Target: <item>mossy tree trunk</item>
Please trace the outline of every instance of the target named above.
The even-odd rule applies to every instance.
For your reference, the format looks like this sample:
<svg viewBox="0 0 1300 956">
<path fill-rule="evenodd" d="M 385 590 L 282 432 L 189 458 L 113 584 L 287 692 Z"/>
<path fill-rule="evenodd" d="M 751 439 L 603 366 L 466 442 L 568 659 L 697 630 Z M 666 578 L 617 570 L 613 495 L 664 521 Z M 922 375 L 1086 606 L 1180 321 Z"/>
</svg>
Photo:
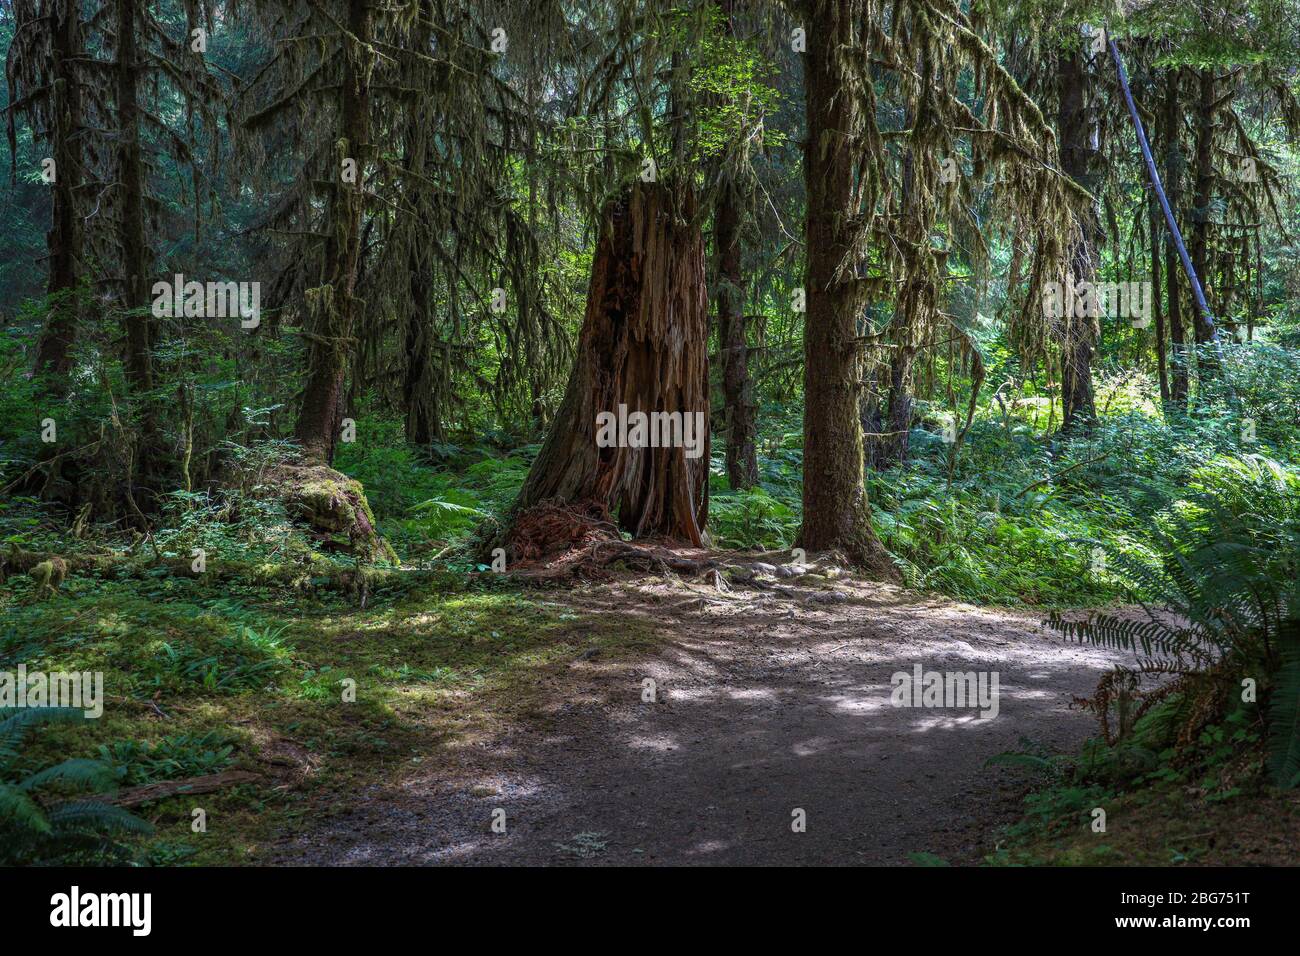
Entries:
<svg viewBox="0 0 1300 956">
<path fill-rule="evenodd" d="M 910 449 L 910 434 L 914 404 L 912 374 L 918 350 L 918 338 L 935 310 L 935 291 L 928 270 L 923 265 L 912 269 L 897 297 L 890 329 L 891 348 L 889 354 L 883 414 L 877 411 L 878 424 L 866 441 L 866 460 L 871 467 L 879 469 L 906 463 Z M 895 227 L 905 243 L 912 248 L 926 250 L 920 255 L 930 255 L 928 248 L 938 218 L 933 185 L 919 180 L 917 148 L 909 144 L 902 161 L 899 221 Z M 909 104 L 906 113 L 906 126 L 923 136 L 938 120 L 933 111 Z M 931 82 L 928 56 L 917 56 L 916 72 L 926 84 Z"/>
<path fill-rule="evenodd" d="M 707 425 L 709 412 L 707 340 L 708 327 L 704 248 L 692 195 L 663 183 L 638 183 L 606 208 L 594 257 L 585 314 L 574 365 L 562 405 L 513 508 L 514 517 L 541 504 L 593 506 L 615 518 L 620 528 L 636 537 L 661 537 L 701 546 L 707 517 L 709 450 Z M 597 416 L 617 412 L 621 404 L 631 413 L 680 413 L 684 417 L 704 416 L 699 457 L 688 457 L 685 447 L 598 447 Z"/>
<path fill-rule="evenodd" d="M 1089 74 L 1082 49 L 1075 49 L 1061 55 L 1058 65 L 1060 152 L 1062 170 L 1079 184 L 1091 190 L 1096 156 L 1096 119 L 1089 101 Z M 1089 427 L 1095 418 L 1095 405 L 1092 381 L 1092 363 L 1098 339 L 1097 317 L 1088 314 L 1080 315 L 1072 294 L 1064 297 L 1068 305 L 1061 319 L 1061 342 L 1063 431 Z M 1078 228 L 1068 250 L 1068 284 L 1073 286 L 1081 282 L 1095 283 L 1097 278 L 1099 226 L 1096 208 L 1089 208 L 1079 219 Z"/>
<path fill-rule="evenodd" d="M 1194 205 L 1190 251 L 1194 269 L 1202 284 L 1207 300 L 1211 297 L 1210 243 L 1216 180 L 1214 157 L 1214 142 L 1217 125 L 1216 117 L 1223 104 L 1217 99 L 1217 85 L 1213 66 L 1198 70 L 1198 94 L 1196 118 L 1195 179 Z M 1199 309 L 1193 309 L 1193 326 L 1195 341 L 1199 344 L 1209 343 L 1213 337 L 1213 328 Z M 1230 98 L 1231 92 L 1224 99 Z"/>
<path fill-rule="evenodd" d="M 882 440 L 877 466 L 882 468 L 907 462 L 910 449 L 910 433 L 914 400 L 911 387 L 912 369 L 916 355 L 916 348 L 909 342 L 897 344 L 890 358 L 889 369 L 889 388 L 886 417 L 883 424 L 885 435 Z M 911 336 L 911 330 L 904 330 L 904 334 Z"/>
<path fill-rule="evenodd" d="M 860 124 L 859 105 L 846 79 L 842 60 L 855 41 L 855 4 L 829 0 L 813 0 L 808 8 L 809 40 L 805 72 L 808 131 L 804 167 L 807 197 L 806 247 L 807 265 L 805 334 L 803 522 L 797 543 L 811 551 L 841 549 L 851 562 L 888 574 L 889 557 L 872 530 L 865 488 L 862 427 L 859 418 L 859 394 L 862 364 L 856 324 L 864 303 L 854 276 L 851 215 L 854 203 L 854 140 Z"/>
<path fill-rule="evenodd" d="M 1158 378 L 1162 407 L 1167 407 L 1171 399 L 1166 352 L 1166 325 L 1162 301 L 1162 281 L 1160 248 L 1161 222 L 1161 212 L 1154 194 L 1149 197 L 1148 206 L 1148 232 L 1151 238 L 1150 261 L 1150 271 L 1153 294 L 1152 299 L 1155 325 L 1154 332 L 1154 346 L 1156 354 Z"/>
<path fill-rule="evenodd" d="M 744 283 L 741 261 L 741 236 L 742 208 L 741 197 L 734 183 L 729 178 L 722 184 L 715 214 L 715 238 L 719 286 L 717 295 L 718 335 L 726 427 L 725 461 L 729 487 L 735 490 L 751 488 L 758 483 L 755 404 L 748 364 L 749 354 L 743 295 Z"/>
<path fill-rule="evenodd" d="M 82 249 L 82 227 L 76 208 L 75 191 L 82 178 L 81 150 L 74 139 L 83 121 L 80 86 L 73 63 L 81 54 L 81 31 L 78 5 L 72 0 L 62 0 L 52 6 L 51 41 L 52 104 L 49 137 L 56 175 L 52 190 L 51 228 L 47 236 L 49 259 L 48 293 L 51 299 L 50 313 L 37 344 L 35 364 L 36 374 L 49 377 L 51 392 L 61 395 L 66 389 L 66 377 L 70 370 L 77 323 L 77 291 Z"/>
<path fill-rule="evenodd" d="M 436 300 L 433 285 L 433 265 L 426 245 L 411 241 L 407 253 L 410 297 L 405 304 L 403 391 L 403 406 L 405 410 L 405 437 L 408 442 L 427 450 L 434 441 L 443 439 L 441 424 L 433 401 L 432 346 Z M 421 174 L 425 173 L 428 148 L 427 125 L 414 118 L 407 125 L 405 167 Z M 423 29 L 420 49 L 427 45 L 427 29 Z"/>
<path fill-rule="evenodd" d="M 331 463 L 339 436 L 345 396 L 345 380 L 359 306 L 355 294 L 361 257 L 364 178 L 370 149 L 369 84 L 376 52 L 372 46 L 374 7 L 366 0 L 350 0 L 343 50 L 344 61 L 339 136 L 335 146 L 324 261 L 325 284 L 308 291 L 306 304 L 309 330 L 306 381 L 294 433 L 308 460 Z M 355 175 L 343 175 L 346 168 Z"/>
<path fill-rule="evenodd" d="M 1165 230 L 1164 237 L 1164 275 L 1167 291 L 1166 298 L 1172 365 L 1171 400 L 1176 405 L 1186 409 L 1189 388 L 1188 369 L 1179 275 L 1182 269 L 1174 238 Z M 1180 67 L 1173 66 L 1168 70 L 1162 114 L 1162 125 L 1164 133 L 1165 163 L 1163 182 L 1170 208 L 1177 214 L 1181 199 L 1181 186 L 1184 166 L 1180 142 L 1181 116 L 1179 102 Z"/>
<path fill-rule="evenodd" d="M 145 172 L 140 129 L 144 113 L 139 102 L 139 78 L 141 74 L 139 39 L 140 23 L 149 19 L 142 0 L 116 0 L 116 58 L 113 69 L 116 82 L 117 141 L 117 226 L 127 332 L 125 373 L 138 408 L 139 435 L 134 454 L 135 479 L 143 493 L 132 494 L 137 506 L 149 511 L 159 488 L 164 445 L 159 429 L 154 391 L 153 354 L 156 324 L 152 317 L 149 276 L 152 269 L 152 254 L 146 235 L 145 206 Z"/>
</svg>

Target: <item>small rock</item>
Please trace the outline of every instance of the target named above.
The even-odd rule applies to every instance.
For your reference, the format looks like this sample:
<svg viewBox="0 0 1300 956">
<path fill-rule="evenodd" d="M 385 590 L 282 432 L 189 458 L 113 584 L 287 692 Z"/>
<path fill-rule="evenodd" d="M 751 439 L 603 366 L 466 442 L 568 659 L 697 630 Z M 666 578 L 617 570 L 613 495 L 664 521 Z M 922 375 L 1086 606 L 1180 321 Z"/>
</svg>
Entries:
<svg viewBox="0 0 1300 956">
<path fill-rule="evenodd" d="M 809 603 L 840 603 L 848 600 L 848 595 L 843 592 L 832 590 L 810 594 L 807 599 Z"/>
</svg>

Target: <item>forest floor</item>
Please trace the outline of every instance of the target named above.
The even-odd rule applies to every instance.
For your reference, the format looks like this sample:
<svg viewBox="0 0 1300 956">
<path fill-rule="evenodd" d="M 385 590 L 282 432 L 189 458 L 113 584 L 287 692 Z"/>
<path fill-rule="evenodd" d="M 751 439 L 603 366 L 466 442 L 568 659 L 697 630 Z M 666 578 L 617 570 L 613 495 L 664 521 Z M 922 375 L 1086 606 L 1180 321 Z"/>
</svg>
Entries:
<svg viewBox="0 0 1300 956">
<path fill-rule="evenodd" d="M 444 723 L 403 740 L 416 755 L 381 782 L 370 773 L 316 795 L 292 834 L 262 842 L 255 862 L 315 864 L 781 864 L 904 864 L 938 858 L 953 864 L 981 862 L 1006 826 L 1023 815 L 1024 777 L 1016 769 L 984 766 L 995 754 L 1020 748 L 1026 738 L 1049 748 L 1072 751 L 1097 728 L 1091 715 L 1070 706 L 1072 697 L 1088 695 L 1120 655 L 1066 642 L 1041 627 L 1042 613 L 980 608 L 848 578 L 794 581 L 777 589 L 724 591 L 671 579 L 621 575 L 606 582 L 542 592 L 553 619 L 560 621 L 565 654 L 531 665 L 485 706 L 452 704 L 454 731 Z M 891 675 L 916 664 L 928 671 L 996 671 L 1000 681 L 1000 712 L 982 720 L 975 710 L 891 707 Z M 792 828 L 797 810 L 804 810 L 805 833 Z M 646 701 L 646 679 L 654 681 L 654 702 Z M 504 811 L 504 834 L 491 825 Z"/>
</svg>

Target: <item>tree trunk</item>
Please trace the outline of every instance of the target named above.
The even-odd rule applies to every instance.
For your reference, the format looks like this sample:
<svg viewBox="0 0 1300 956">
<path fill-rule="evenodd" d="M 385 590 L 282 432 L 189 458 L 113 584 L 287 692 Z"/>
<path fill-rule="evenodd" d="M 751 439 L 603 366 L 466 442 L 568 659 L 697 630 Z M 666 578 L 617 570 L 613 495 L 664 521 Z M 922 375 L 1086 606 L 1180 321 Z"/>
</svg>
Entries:
<svg viewBox="0 0 1300 956">
<path fill-rule="evenodd" d="M 73 0 L 64 0 L 52 7 L 52 120 L 50 134 L 56 177 L 53 185 L 51 228 L 47 236 L 49 255 L 49 276 L 47 289 L 51 302 L 49 317 L 38 341 L 34 368 L 37 375 L 49 376 L 51 393 L 61 395 L 66 391 L 66 376 L 70 370 L 77 323 L 77 292 L 82 245 L 82 231 L 75 204 L 75 188 L 82 175 L 81 152 L 73 140 L 82 120 L 81 94 L 73 65 L 81 50 L 79 8 Z"/>
<path fill-rule="evenodd" d="M 1164 236 L 1166 297 L 1172 365 L 1171 401 L 1185 410 L 1188 396 L 1188 360 L 1185 348 L 1185 335 L 1179 279 L 1181 264 L 1174 239 L 1166 230 Z M 1165 157 L 1164 186 L 1171 210 L 1176 214 L 1180 205 L 1183 163 L 1180 146 L 1179 67 L 1171 67 L 1166 78 L 1166 88 L 1162 121 L 1165 144 Z"/>
<path fill-rule="evenodd" d="M 747 489 L 758 484 L 755 411 L 748 365 L 748 349 L 744 308 L 740 239 L 741 225 L 741 199 L 734 184 L 728 180 L 721 188 L 715 215 L 715 240 L 718 264 L 717 310 L 726 429 L 726 468 L 729 486 L 733 490 Z"/>
<path fill-rule="evenodd" d="M 1197 109 L 1197 129 L 1195 163 L 1195 184 L 1193 230 L 1190 250 L 1194 269 L 1202 284 L 1207 300 L 1211 299 L 1211 284 L 1208 266 L 1210 233 L 1215 181 L 1213 146 L 1216 124 L 1216 84 L 1212 67 L 1199 70 L 1199 93 Z M 1195 342 L 1199 344 L 1210 342 L 1213 337 L 1213 330 L 1198 309 L 1193 312 Z"/>
<path fill-rule="evenodd" d="M 137 30 L 141 13 L 137 0 L 116 0 L 117 59 L 115 63 L 118 130 L 118 186 L 121 198 L 118 231 L 123 276 L 127 331 L 126 377 L 140 406 L 140 438 L 134 460 L 136 474 L 147 491 L 154 486 L 161 449 L 153 397 L 149 394 L 153 388 L 152 348 L 155 334 L 148 280 L 152 267 L 152 258 L 146 237 L 144 207 L 144 170 L 140 140 L 140 113 L 137 82 L 139 56 Z M 137 506 L 146 507 L 145 502 L 137 500 Z"/>
<path fill-rule="evenodd" d="M 877 460 L 879 468 L 905 464 L 909 456 L 913 401 L 911 378 L 917 349 L 911 344 L 912 330 L 904 329 L 902 333 L 905 337 L 892 352 L 889 367 L 889 389 L 886 415 L 883 429 L 886 434 L 882 439 L 880 453 Z"/>
<path fill-rule="evenodd" d="M 1166 334 L 1164 314 L 1161 301 L 1162 279 L 1159 235 L 1161 235 L 1160 213 L 1155 195 L 1150 195 L 1148 205 L 1148 229 L 1150 236 L 1150 269 L 1152 288 L 1152 305 L 1154 313 L 1154 343 L 1162 408 L 1170 403 L 1170 391 L 1165 346 Z"/>
<path fill-rule="evenodd" d="M 932 315 L 937 292 L 922 266 L 909 265 L 904 285 L 896 299 L 891 324 L 891 345 L 883 422 L 876 431 L 884 433 L 867 440 L 867 461 L 876 469 L 905 463 L 909 454 L 913 404 L 912 370 L 917 351 L 918 328 L 927 316 Z M 905 242 L 915 248 L 928 250 L 937 215 L 933 192 L 917 185 L 916 148 L 909 144 L 903 158 L 899 221 L 897 227 Z M 907 109 L 905 126 L 924 136 L 929 130 L 917 128 L 919 122 L 924 127 L 935 123 L 932 114 L 921 114 L 914 104 Z M 925 85 L 931 82 L 928 58 L 921 54 L 917 59 L 916 70 Z"/>
<path fill-rule="evenodd" d="M 410 284 L 411 300 L 407 306 L 407 322 L 405 332 L 405 353 L 406 361 L 403 380 L 403 400 L 405 411 L 405 437 L 407 442 L 428 449 L 441 429 L 435 418 L 430 393 L 430 311 L 427 305 L 432 292 L 425 266 L 417 252 L 413 249 L 409 254 L 412 261 L 410 269 Z"/>
<path fill-rule="evenodd" d="M 939 294 L 928 263 L 918 263 L 907 255 L 904 282 L 895 300 L 890 330 L 893 349 L 889 352 L 889 381 L 880 436 L 867 441 L 867 458 L 878 469 L 906 463 L 911 447 L 911 413 L 913 407 L 913 368 L 919 349 L 918 340 L 934 315 Z M 918 251 L 911 255 L 931 256 L 931 240 L 938 214 L 935 201 L 939 186 L 932 174 L 925 171 L 933 165 L 918 166 L 917 149 L 909 144 L 902 160 L 902 185 L 898 229 L 906 246 Z M 913 131 L 914 139 L 924 140 L 937 124 L 936 114 L 911 103 L 906 111 L 906 126 Z M 922 53 L 917 59 L 917 73 L 925 87 L 931 86 L 930 58 Z"/>
<path fill-rule="evenodd" d="M 560 504 L 615 517 L 620 528 L 636 537 L 665 537 L 700 547 L 707 518 L 709 452 L 708 325 L 704 246 L 689 193 L 678 204 L 671 185 L 637 182 L 625 196 L 607 207 L 594 257 L 585 315 L 573 369 L 562 405 L 515 504 L 506 540 L 510 557 L 522 514 L 536 506 Z M 603 448 L 599 441 L 610 434 L 597 424 L 600 416 L 620 414 L 620 405 L 629 418 L 635 413 L 681 413 L 681 440 L 651 447 L 630 437 Z"/>
<path fill-rule="evenodd" d="M 854 147 L 860 121 L 859 107 L 844 76 L 843 58 L 856 39 L 855 4 L 828 0 L 813 0 L 809 5 L 809 44 L 804 66 L 808 127 L 804 166 L 807 198 L 806 248 L 807 264 L 805 332 L 803 521 L 797 542 L 810 552 L 839 548 L 855 564 L 887 575 L 893 570 L 889 557 L 872 530 L 863 474 L 863 441 L 858 400 L 862 367 L 856 324 L 863 304 L 851 268 L 840 270 L 852 261 L 852 226 L 848 221 L 854 206 Z"/>
<path fill-rule="evenodd" d="M 404 238 L 410 244 L 406 254 L 409 287 L 404 334 L 404 358 L 402 390 L 406 441 L 427 450 L 435 438 L 442 439 L 441 425 L 433 399 L 431 340 L 433 336 L 433 284 L 428 253 L 416 234 L 416 238 Z M 428 152 L 428 118 L 417 113 L 407 125 L 404 167 L 421 176 L 425 175 Z M 416 33 L 415 49 L 424 50 L 428 48 L 428 29 L 423 28 Z M 422 15 L 430 15 L 422 7 Z"/>
<path fill-rule="evenodd" d="M 1058 60 L 1060 153 L 1062 170 L 1079 184 L 1090 190 L 1096 151 L 1094 143 L 1094 119 L 1089 112 L 1086 67 L 1082 51 L 1076 50 Z M 1097 317 L 1090 315 L 1078 315 L 1073 294 L 1064 297 L 1069 304 L 1061 325 L 1063 431 L 1088 427 L 1095 418 L 1091 365 L 1098 337 Z M 1097 211 L 1093 207 L 1081 216 L 1078 233 L 1070 245 L 1068 278 L 1071 285 L 1083 282 L 1095 284 L 1097 278 L 1099 229 Z"/>
<path fill-rule="evenodd" d="M 335 184 L 329 204 L 325 258 L 326 284 L 308 291 L 306 305 L 311 336 L 307 353 L 307 379 L 294 433 L 307 459 L 329 464 L 333 460 L 343 413 L 348 350 L 354 343 L 354 329 L 359 307 L 355 294 L 361 251 L 361 232 L 365 170 L 369 149 L 369 73 L 375 54 L 371 45 L 374 13 L 368 0 L 350 0 L 348 11 L 348 36 L 344 37 L 340 130 L 331 175 Z M 343 178 L 344 163 L 349 160 L 355 162 L 355 183 Z"/>
</svg>

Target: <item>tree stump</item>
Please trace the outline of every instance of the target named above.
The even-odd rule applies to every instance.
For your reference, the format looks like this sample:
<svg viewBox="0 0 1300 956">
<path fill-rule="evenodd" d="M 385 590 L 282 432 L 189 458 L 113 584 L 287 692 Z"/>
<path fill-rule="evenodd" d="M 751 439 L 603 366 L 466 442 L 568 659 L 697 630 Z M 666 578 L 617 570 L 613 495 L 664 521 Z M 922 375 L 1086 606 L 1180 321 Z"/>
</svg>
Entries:
<svg viewBox="0 0 1300 956">
<path fill-rule="evenodd" d="M 539 523 L 522 520 L 531 509 L 559 507 L 612 531 L 701 545 L 707 517 L 709 453 L 708 317 L 704 246 L 692 193 L 659 183 L 636 183 L 605 208 L 574 366 L 560 410 L 499 538 L 511 560 L 522 552 L 531 556 L 571 545 L 582 533 L 556 532 L 554 541 L 516 541 L 526 526 L 534 536 Z"/>
</svg>

